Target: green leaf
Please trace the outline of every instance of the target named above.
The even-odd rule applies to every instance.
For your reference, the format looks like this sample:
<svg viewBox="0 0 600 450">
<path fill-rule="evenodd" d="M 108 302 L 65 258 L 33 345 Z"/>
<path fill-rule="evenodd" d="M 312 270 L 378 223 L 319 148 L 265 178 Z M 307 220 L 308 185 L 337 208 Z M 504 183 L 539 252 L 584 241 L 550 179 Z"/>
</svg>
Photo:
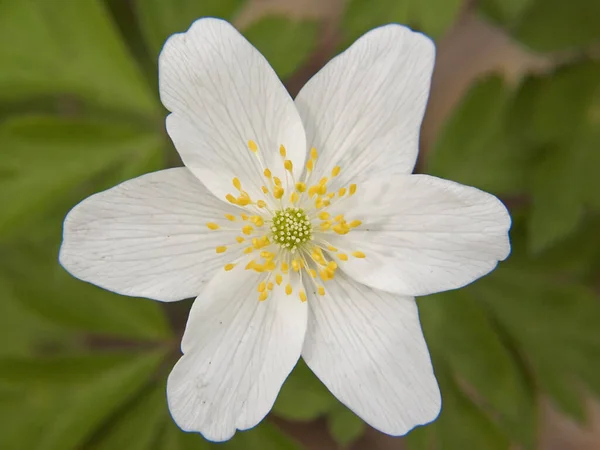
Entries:
<svg viewBox="0 0 600 450">
<path fill-rule="evenodd" d="M 23 244 L 5 250 L 5 255 L 10 255 L 9 260 L 0 262 L 0 272 L 11 282 L 11 290 L 20 304 L 46 320 L 74 330 L 110 335 L 115 337 L 154 340 L 164 340 L 170 336 L 169 328 L 160 306 L 151 300 L 126 297 L 117 295 L 77 280 L 60 267 L 57 261 L 58 249 L 53 246 L 33 244 Z"/>
<path fill-rule="evenodd" d="M 145 450 L 152 449 L 161 431 L 161 427 L 164 423 L 167 406 L 165 386 L 160 383 L 143 393 L 143 394 L 118 415 L 112 418 L 108 426 L 102 428 L 98 434 L 98 439 L 90 446 L 90 450 L 113 450 L 117 449 L 138 450 Z"/>
<path fill-rule="evenodd" d="M 581 413 L 574 403 L 582 404 L 577 391 L 579 383 L 583 383 L 596 390 L 599 384 L 588 376 L 598 369 L 596 361 L 600 361 L 600 338 L 597 332 L 597 324 L 600 320 L 600 304 L 597 297 L 581 286 L 566 284 L 555 278 L 551 279 L 538 273 L 528 271 L 523 264 L 512 267 L 505 267 L 497 270 L 483 282 L 477 283 L 472 288 L 476 294 L 488 307 L 527 361 L 537 382 L 564 411 L 580 419 Z"/>
<path fill-rule="evenodd" d="M 251 430 L 245 431 L 237 432 L 233 439 L 222 444 L 210 446 L 213 447 L 228 450 L 245 450 L 250 449 L 273 450 L 302 450 L 301 446 L 271 423 L 263 421 L 263 422 Z"/>
<path fill-rule="evenodd" d="M 481 0 L 478 5 L 480 10 L 498 22 L 507 25 L 515 23 L 527 10 L 536 0 Z"/>
<path fill-rule="evenodd" d="M 342 447 L 346 447 L 361 437 L 364 433 L 366 426 L 362 420 L 346 407 L 340 404 L 328 415 L 327 422 L 328 430 L 335 441 Z"/>
<path fill-rule="evenodd" d="M 271 16 L 263 18 L 253 23 L 243 31 L 244 36 L 264 55 L 281 79 L 287 78 L 306 62 L 316 47 L 318 35 L 318 24 L 313 21 L 294 21 L 284 17 Z"/>
<path fill-rule="evenodd" d="M 337 401 L 308 367 L 304 361 L 300 360 L 284 384 L 278 396 L 273 409 L 273 413 L 288 420 L 297 421 L 307 421 L 315 419 L 323 415 L 327 412 L 331 410 L 337 405 Z"/>
<path fill-rule="evenodd" d="M 156 450 L 209 450 L 212 446 L 197 433 L 186 433 L 179 429 L 168 414 L 165 415 L 166 424 L 164 432 Z"/>
<path fill-rule="evenodd" d="M 597 18 L 600 14 L 600 2 L 587 0 L 572 0 L 568 2 L 561 0 L 535 0 L 521 15 L 515 28 L 514 35 L 519 41 L 537 51 L 562 51 L 589 45 L 600 40 L 600 27 L 598 27 Z"/>
<path fill-rule="evenodd" d="M 442 36 L 445 32 L 455 21 L 462 5 L 461 0 L 349 0 L 342 18 L 341 31 L 341 49 L 346 48 L 362 35 L 373 28 L 390 23 L 396 23 L 405 24 L 415 28 L 434 38 Z"/>
<path fill-rule="evenodd" d="M 167 38 L 172 34 L 186 31 L 195 20 L 202 17 L 217 17 L 231 21 L 245 0 L 171 0 L 167 1 L 161 0 L 136 0 L 135 3 L 137 12 L 139 16 L 143 33 L 152 52 L 152 56 L 156 58 Z"/>
<path fill-rule="evenodd" d="M 517 146 L 508 138 L 507 129 L 508 125 L 504 118 L 511 114 L 512 95 L 500 77 L 491 77 L 475 83 L 444 126 L 427 161 L 427 172 L 431 174 L 496 193 L 513 193 L 522 191 L 526 180 L 526 170 L 532 153 Z"/>
<path fill-rule="evenodd" d="M 5 399 L 0 405 L 1 410 L 13 410 L 0 425 L 0 447 L 7 450 L 18 450 L 26 448 L 35 448 L 39 450 L 74 450 L 79 448 L 109 416 L 130 399 L 140 390 L 161 361 L 163 356 L 162 351 L 136 355 L 115 355 L 111 364 L 108 359 L 86 356 L 56 361 L 24 361 L 20 363 L 3 361 L 0 377 L 0 385 L 7 385 L 17 394 L 12 397 L 12 402 Z"/>
<path fill-rule="evenodd" d="M 101 0 L 65 0 L 57 3 L 45 0 L 0 1 L 0 39 L 8 44 L 0 47 L 0 58 L 3 62 L 0 74 L 0 99 L 16 100 L 40 95 L 70 93 L 82 96 L 87 101 L 107 107 L 145 114 L 154 114 L 158 111 L 156 97 L 146 84 L 117 33 Z"/>
<path fill-rule="evenodd" d="M 160 135 L 146 133 L 123 123 L 109 123 L 86 119 L 65 119 L 46 116 L 27 116 L 13 118 L 0 124 L 0 146 L 4 150 L 0 167 L 0 189 L 3 207 L 0 213 L 0 236 L 16 231 L 25 222 L 38 218 L 54 206 L 77 186 L 91 177 L 114 166 L 121 165 L 159 152 L 162 143 Z"/>
<path fill-rule="evenodd" d="M 533 400 L 534 396 L 526 382 L 526 378 L 500 337 L 496 328 L 483 303 L 477 300 L 468 289 L 461 289 L 419 299 L 419 308 L 425 334 L 437 364 L 443 363 L 452 374 L 474 394 L 476 402 L 487 411 L 493 411 L 492 415 L 505 425 L 507 431 L 515 441 L 530 443 L 534 440 L 532 419 L 534 409 Z"/>
</svg>

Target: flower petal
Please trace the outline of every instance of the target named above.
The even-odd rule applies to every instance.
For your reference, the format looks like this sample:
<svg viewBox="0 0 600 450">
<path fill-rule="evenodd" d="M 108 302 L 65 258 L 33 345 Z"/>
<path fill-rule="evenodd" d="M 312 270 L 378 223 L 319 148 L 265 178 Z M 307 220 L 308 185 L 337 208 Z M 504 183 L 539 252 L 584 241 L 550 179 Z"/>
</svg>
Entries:
<svg viewBox="0 0 600 450">
<path fill-rule="evenodd" d="M 417 425 L 428 423 L 436 418 L 440 410 L 441 398 L 419 321 L 417 307 L 413 298 L 395 295 L 372 289 L 354 281 L 340 273 L 326 283 L 326 295 L 309 297 L 309 312 L 308 327 L 302 355 L 308 365 L 335 396 L 371 426 L 389 435 L 403 435 Z"/>
<path fill-rule="evenodd" d="M 360 185 L 356 194 L 333 207 L 332 214 L 337 214 L 341 211 L 348 212 L 348 218 L 362 220 L 362 225 L 346 235 L 332 239 L 332 244 L 344 252 L 361 251 L 367 255 L 362 259 L 351 258 L 346 262 L 338 262 L 342 270 L 360 282 L 384 291 L 413 296 L 424 295 L 461 287 L 485 275 L 495 268 L 498 261 L 506 259 L 510 251 L 508 231 L 511 224 L 511 219 L 504 205 L 495 197 L 478 189 L 427 175 L 401 175 L 388 179 L 371 180 Z"/>
<path fill-rule="evenodd" d="M 428 97 L 435 54 L 434 45 L 430 39 L 403 26 L 393 24 L 374 29 L 360 38 L 346 51 L 332 60 L 308 82 L 298 95 L 295 101 L 305 126 L 308 146 L 315 146 L 320 154 L 315 172 L 325 175 L 338 165 L 343 168 L 333 187 L 355 182 L 367 177 L 389 176 L 395 174 L 412 172 L 418 152 L 419 131 Z"/>
<path fill-rule="evenodd" d="M 204 283 L 211 278 L 217 269 L 239 256 L 234 250 L 218 255 L 214 247 L 235 242 L 236 231 L 211 231 L 206 227 L 207 222 L 225 221 L 224 214 L 239 214 L 241 210 L 218 200 L 186 168 L 174 168 L 144 175 L 87 198 L 70 211 L 64 222 L 63 241 L 60 252 L 60 263 L 75 277 L 123 295 L 147 297 L 162 301 L 173 301 L 198 295 Z"/>
<path fill-rule="evenodd" d="M 258 154 L 273 174 L 285 181 L 285 172 L 279 150 L 281 144 L 287 148 L 287 159 L 292 161 L 296 175 L 300 174 L 305 158 L 306 149 L 304 129 L 292 99 L 264 57 L 228 23 L 220 19 L 206 18 L 197 20 L 187 32 L 173 35 L 167 41 L 159 58 L 159 78 L 161 101 L 172 113 L 167 119 L 167 130 L 186 166 L 216 195 L 222 200 L 227 193 L 234 191 L 230 180 L 238 176 L 244 190 L 253 196 L 259 196 L 263 170 L 257 157 L 247 148 L 250 139 L 258 145 Z"/>
<path fill-rule="evenodd" d="M 260 303 L 256 289 L 260 275 L 244 269 L 241 264 L 231 271 L 218 273 L 195 302 L 191 310 L 182 344 L 183 355 L 169 376 L 167 390 L 170 411 L 174 419 L 183 430 L 201 432 L 208 440 L 221 441 L 229 439 L 237 429 L 243 430 L 255 426 L 269 412 L 284 381 L 299 359 L 306 330 L 307 304 L 301 302 L 296 295 L 285 295 L 283 286 L 275 286 L 268 299 Z"/>
</svg>

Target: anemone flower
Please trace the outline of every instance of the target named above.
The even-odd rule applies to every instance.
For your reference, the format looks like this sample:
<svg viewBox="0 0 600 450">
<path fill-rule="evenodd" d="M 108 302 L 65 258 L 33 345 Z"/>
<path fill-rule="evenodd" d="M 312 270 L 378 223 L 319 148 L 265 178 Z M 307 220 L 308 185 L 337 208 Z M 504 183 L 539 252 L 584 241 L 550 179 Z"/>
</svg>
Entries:
<svg viewBox="0 0 600 450">
<path fill-rule="evenodd" d="M 168 377 L 167 396 L 172 417 L 183 430 L 202 433 L 208 440 L 221 441 L 260 422 L 272 407 L 282 385 L 300 357 L 336 397 L 370 425 L 390 435 L 403 435 L 415 426 L 435 420 L 441 408 L 440 394 L 419 322 L 415 296 L 459 288 L 490 272 L 509 252 L 510 217 L 500 200 L 480 190 L 431 176 L 411 174 L 418 154 L 419 131 L 428 97 L 435 50 L 430 38 L 395 24 L 371 30 L 317 73 L 293 100 L 263 56 L 226 21 L 209 18 L 197 20 L 187 32 L 170 36 L 159 58 L 160 99 L 170 112 L 165 126 L 185 166 L 143 175 L 85 199 L 66 216 L 60 263 L 76 277 L 122 295 L 146 297 L 167 303 L 195 296 L 181 345 L 182 356 Z"/>
</svg>

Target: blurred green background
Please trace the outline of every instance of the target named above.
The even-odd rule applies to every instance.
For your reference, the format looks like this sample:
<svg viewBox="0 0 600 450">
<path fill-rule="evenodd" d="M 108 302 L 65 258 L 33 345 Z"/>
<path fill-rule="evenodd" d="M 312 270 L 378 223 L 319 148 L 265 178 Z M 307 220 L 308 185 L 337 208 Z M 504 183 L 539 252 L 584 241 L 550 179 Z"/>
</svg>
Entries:
<svg viewBox="0 0 600 450">
<path fill-rule="evenodd" d="M 258 427 L 218 446 L 227 449 L 398 449 L 421 450 L 593 449 L 600 448 L 600 434 L 586 434 L 586 445 L 572 423 L 593 429 L 595 397 L 600 389 L 600 0 L 591 0 L 298 0 L 0 0 L 0 450 L 188 450 L 216 448 L 198 436 L 181 433 L 169 418 L 164 391 L 165 378 L 179 354 L 178 347 L 190 302 L 162 305 L 148 300 L 120 297 L 72 278 L 56 264 L 63 217 L 74 204 L 91 194 L 131 177 L 181 163 L 164 131 L 165 112 L 158 100 L 156 58 L 167 35 L 184 30 L 199 16 L 218 16 L 232 21 L 269 59 L 293 95 L 325 62 L 368 29 L 395 20 L 431 35 L 438 44 L 438 60 L 417 170 L 472 185 L 498 195 L 510 208 L 514 220 L 512 257 L 489 276 L 464 289 L 419 299 L 422 321 L 443 395 L 444 408 L 439 420 L 402 438 L 386 438 L 368 427 L 335 400 L 302 363 L 284 385 L 271 416 Z"/>
</svg>

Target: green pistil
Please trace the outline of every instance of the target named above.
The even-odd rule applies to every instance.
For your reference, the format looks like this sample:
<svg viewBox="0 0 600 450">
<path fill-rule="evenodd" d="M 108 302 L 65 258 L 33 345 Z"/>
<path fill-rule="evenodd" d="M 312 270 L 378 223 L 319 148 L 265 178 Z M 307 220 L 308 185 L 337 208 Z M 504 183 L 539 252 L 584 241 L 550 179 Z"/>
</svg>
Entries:
<svg viewBox="0 0 600 450">
<path fill-rule="evenodd" d="M 296 208 L 286 208 L 285 210 L 277 211 L 274 216 L 272 221 L 271 228 L 272 238 L 274 242 L 287 249 L 293 251 L 303 244 L 312 239 L 312 226 L 306 214 L 302 209 Z"/>
</svg>

